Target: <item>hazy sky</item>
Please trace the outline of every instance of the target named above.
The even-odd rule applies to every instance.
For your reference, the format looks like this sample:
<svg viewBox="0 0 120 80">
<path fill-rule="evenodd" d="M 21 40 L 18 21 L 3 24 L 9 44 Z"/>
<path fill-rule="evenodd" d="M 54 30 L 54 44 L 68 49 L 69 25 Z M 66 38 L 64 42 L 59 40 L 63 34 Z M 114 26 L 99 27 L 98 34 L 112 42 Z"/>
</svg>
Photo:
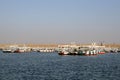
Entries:
<svg viewBox="0 0 120 80">
<path fill-rule="evenodd" d="M 72 42 L 81 43 L 88 43 L 94 41 L 98 42 L 115 43 L 120 43 L 120 0 L 0 0 L 0 43 L 68 43 Z"/>
</svg>

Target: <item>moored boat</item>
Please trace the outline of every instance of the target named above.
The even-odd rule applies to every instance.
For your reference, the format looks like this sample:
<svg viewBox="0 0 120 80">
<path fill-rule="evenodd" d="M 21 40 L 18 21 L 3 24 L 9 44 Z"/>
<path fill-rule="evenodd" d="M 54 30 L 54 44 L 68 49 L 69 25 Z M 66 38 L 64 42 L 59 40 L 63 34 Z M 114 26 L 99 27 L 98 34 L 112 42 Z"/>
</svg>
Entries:
<svg viewBox="0 0 120 80">
<path fill-rule="evenodd" d="M 106 54 L 104 53 L 106 52 L 102 51 L 97 54 Z"/>
<path fill-rule="evenodd" d="M 61 55 L 68 55 L 69 53 L 70 52 L 63 50 L 65 51 L 59 51 L 58 54 Z"/>
<path fill-rule="evenodd" d="M 105 50 L 98 50 L 98 54 L 105 54 L 106 53 Z"/>
<path fill-rule="evenodd" d="M 9 49 L 5 49 L 1 51 L 4 53 L 12 53 L 13 51 Z"/>
<path fill-rule="evenodd" d="M 79 52 L 78 50 L 78 55 L 83 55 L 88 56 L 97 55 L 96 51 L 94 50 L 90 50 L 84 51 L 80 50 Z"/>
</svg>

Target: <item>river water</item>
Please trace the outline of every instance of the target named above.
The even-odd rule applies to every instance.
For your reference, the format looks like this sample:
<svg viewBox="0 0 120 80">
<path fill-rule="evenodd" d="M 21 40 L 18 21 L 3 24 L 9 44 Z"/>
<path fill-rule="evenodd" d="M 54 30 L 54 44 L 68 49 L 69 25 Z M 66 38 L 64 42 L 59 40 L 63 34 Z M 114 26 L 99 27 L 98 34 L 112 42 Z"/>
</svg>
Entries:
<svg viewBox="0 0 120 80">
<path fill-rule="evenodd" d="M 2 53 L 0 50 L 0 80 L 120 80 L 120 53 L 115 54 L 109 53 L 103 55 L 91 56 L 69 56 L 71 55 L 65 56 L 61 56 L 56 53 L 36 53 L 38 52 L 26 53 L 19 54 L 13 53 L 14 54 L 6 53 Z"/>
</svg>

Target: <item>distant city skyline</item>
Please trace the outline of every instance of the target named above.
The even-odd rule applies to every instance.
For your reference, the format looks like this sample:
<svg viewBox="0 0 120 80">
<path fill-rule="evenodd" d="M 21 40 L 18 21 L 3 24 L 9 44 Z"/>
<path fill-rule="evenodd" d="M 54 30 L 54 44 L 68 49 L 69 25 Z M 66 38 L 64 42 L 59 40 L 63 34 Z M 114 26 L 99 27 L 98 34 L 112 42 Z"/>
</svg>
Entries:
<svg viewBox="0 0 120 80">
<path fill-rule="evenodd" d="M 73 42 L 80 43 L 103 42 L 108 43 L 120 43 L 120 36 L 119 38 L 120 30 L 120 0 L 0 0 L 0 43 L 43 43 L 41 44 L 48 43 L 48 44 L 55 43 L 69 43 Z"/>
</svg>

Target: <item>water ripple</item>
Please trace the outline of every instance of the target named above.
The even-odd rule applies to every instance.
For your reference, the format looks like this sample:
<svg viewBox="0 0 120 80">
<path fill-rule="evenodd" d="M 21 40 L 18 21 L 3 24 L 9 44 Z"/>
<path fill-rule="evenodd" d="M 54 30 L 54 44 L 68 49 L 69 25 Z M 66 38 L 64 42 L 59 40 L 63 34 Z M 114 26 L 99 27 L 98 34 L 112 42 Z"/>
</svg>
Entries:
<svg viewBox="0 0 120 80">
<path fill-rule="evenodd" d="M 0 53 L 0 80 L 119 80 L 120 78 L 120 54 L 109 54 L 94 56 L 60 56 L 56 53 L 35 53 L 17 54 L 6 54 Z"/>
</svg>

